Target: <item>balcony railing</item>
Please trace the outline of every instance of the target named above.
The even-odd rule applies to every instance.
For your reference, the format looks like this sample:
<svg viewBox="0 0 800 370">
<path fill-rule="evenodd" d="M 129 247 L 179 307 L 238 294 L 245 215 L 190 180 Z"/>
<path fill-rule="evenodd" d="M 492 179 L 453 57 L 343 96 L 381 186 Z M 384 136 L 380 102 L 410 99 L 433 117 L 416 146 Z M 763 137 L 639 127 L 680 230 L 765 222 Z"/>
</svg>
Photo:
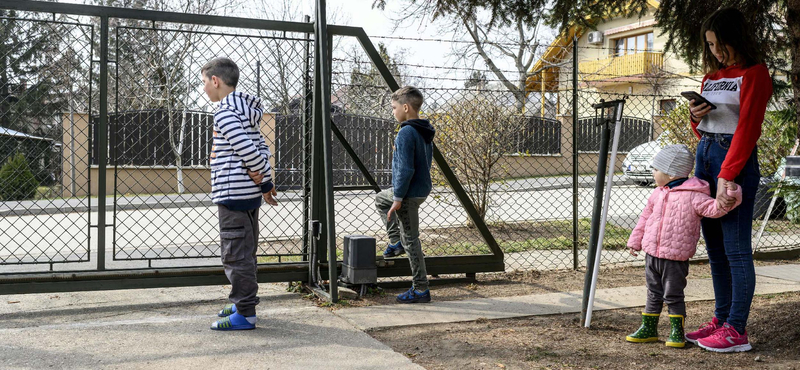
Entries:
<svg viewBox="0 0 800 370">
<path fill-rule="evenodd" d="M 656 72 L 663 67 L 663 55 L 659 52 L 643 52 L 641 53 L 631 54 L 594 61 L 580 62 L 579 67 L 580 73 L 585 81 L 606 81 L 611 82 L 616 81 L 621 77 L 629 77 L 643 75 Z"/>
</svg>

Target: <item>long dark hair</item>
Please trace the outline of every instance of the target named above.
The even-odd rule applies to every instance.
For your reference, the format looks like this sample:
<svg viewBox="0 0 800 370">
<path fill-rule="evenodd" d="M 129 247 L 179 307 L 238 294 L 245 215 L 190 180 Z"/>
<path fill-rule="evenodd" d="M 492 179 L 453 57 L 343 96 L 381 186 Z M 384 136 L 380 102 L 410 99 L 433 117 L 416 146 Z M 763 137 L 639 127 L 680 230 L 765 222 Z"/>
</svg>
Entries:
<svg viewBox="0 0 800 370">
<path fill-rule="evenodd" d="M 744 16 L 738 9 L 729 7 L 719 9 L 710 15 L 702 24 L 703 56 L 703 67 L 705 73 L 713 73 L 725 67 L 711 52 L 706 39 L 706 32 L 711 31 L 715 33 L 718 45 L 726 59 L 730 57 L 725 46 L 731 46 L 737 54 L 741 63 L 746 67 L 761 63 L 763 59 L 762 52 L 757 43 L 749 25 Z"/>
</svg>

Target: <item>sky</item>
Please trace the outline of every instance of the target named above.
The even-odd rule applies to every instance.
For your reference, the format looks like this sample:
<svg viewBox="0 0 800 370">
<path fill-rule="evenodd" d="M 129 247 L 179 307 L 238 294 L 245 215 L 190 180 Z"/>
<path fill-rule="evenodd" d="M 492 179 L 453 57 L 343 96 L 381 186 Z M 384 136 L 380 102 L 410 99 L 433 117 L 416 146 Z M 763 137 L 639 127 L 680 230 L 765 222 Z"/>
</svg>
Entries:
<svg viewBox="0 0 800 370">
<path fill-rule="evenodd" d="M 394 31 L 394 22 L 387 14 L 394 18 L 399 17 L 402 12 L 402 6 L 405 0 L 389 0 L 385 10 L 372 9 L 373 0 L 328 0 L 329 11 L 342 14 L 344 22 L 349 26 L 362 27 L 369 36 L 373 37 L 373 43 L 382 42 L 388 46 L 390 51 L 405 51 L 408 63 L 419 64 L 427 64 L 439 66 L 446 65 L 449 59 L 447 54 L 450 50 L 449 46 L 440 42 L 401 40 L 379 38 L 379 36 L 405 36 L 426 39 L 442 39 L 451 40 L 456 38 L 454 34 L 441 32 L 436 25 L 427 25 L 415 20 L 407 21 L 405 26 Z M 312 7 L 315 1 L 308 1 Z"/>
<path fill-rule="evenodd" d="M 464 34 L 455 35 L 451 32 L 442 32 L 442 23 L 430 24 L 430 19 L 422 20 L 408 19 L 397 30 L 394 20 L 407 15 L 410 0 L 387 0 L 386 10 L 372 9 L 373 0 L 327 0 L 327 8 L 329 24 L 340 24 L 364 28 L 374 44 L 384 43 L 392 56 L 399 55 L 402 63 L 437 67 L 441 68 L 407 67 L 404 72 L 409 75 L 439 77 L 440 79 L 422 79 L 426 82 L 444 87 L 463 87 L 463 80 L 469 76 L 471 71 L 445 69 L 450 67 L 486 68 L 482 60 L 464 60 L 451 56 L 454 43 L 437 41 L 403 40 L 395 39 L 399 36 L 408 38 L 469 41 L 468 36 Z M 316 0 L 242 0 L 241 5 L 233 10 L 231 16 L 255 18 L 271 18 L 261 12 L 252 10 L 263 4 L 279 7 L 286 1 L 293 6 L 299 8 L 301 13 L 314 17 Z M 338 52 L 348 52 L 354 49 L 360 49 L 356 40 L 351 37 L 340 37 Z M 516 70 L 510 58 L 495 58 L 494 62 L 501 70 Z M 93 0 L 55 0 L 67 3 L 93 3 Z M 493 75 L 486 73 L 489 80 L 497 80 Z M 302 22 L 302 14 L 295 19 L 290 20 Z M 361 52 L 365 61 L 367 55 Z"/>
<path fill-rule="evenodd" d="M 485 68 L 485 64 L 480 60 L 473 64 L 473 61 L 461 60 L 452 56 L 452 43 L 436 41 L 401 40 L 382 37 L 384 36 L 395 37 L 400 36 L 419 39 L 470 41 L 468 35 L 462 34 L 458 35 L 442 31 L 443 25 L 439 22 L 431 24 L 429 19 L 423 20 L 407 19 L 400 28 L 396 29 L 394 20 L 407 14 L 408 0 L 387 0 L 386 10 L 372 9 L 373 0 L 327 0 L 329 18 L 333 16 L 339 19 L 341 24 L 364 28 L 375 44 L 382 42 L 388 47 L 390 54 L 402 52 L 405 63 L 430 66 L 449 67 L 466 67 Z M 435 69 L 417 68 L 408 72 L 414 75 L 432 75 L 451 78 L 465 78 L 470 72 Z M 494 62 L 501 70 L 515 70 L 513 62 L 510 58 L 495 58 Z M 307 12 L 314 13 L 315 0 L 305 0 Z M 464 85 L 461 81 L 438 80 L 444 85 Z M 489 76 L 490 80 L 496 77 Z"/>
</svg>

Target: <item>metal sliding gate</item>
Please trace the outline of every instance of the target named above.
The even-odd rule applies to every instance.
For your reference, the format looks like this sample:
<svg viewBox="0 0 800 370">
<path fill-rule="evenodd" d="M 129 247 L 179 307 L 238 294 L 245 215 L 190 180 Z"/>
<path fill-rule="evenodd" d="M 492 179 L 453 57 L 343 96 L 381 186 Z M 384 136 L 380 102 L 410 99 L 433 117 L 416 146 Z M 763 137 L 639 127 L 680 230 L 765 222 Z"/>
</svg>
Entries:
<svg viewBox="0 0 800 370">
<path fill-rule="evenodd" d="M 3 96 L 0 128 L 16 133 L 8 153 L 21 153 L 26 165 L 10 168 L 22 184 L 0 194 L 0 294 L 221 284 L 228 283 L 220 266 L 216 206 L 211 203 L 209 158 L 213 109 L 203 92 L 199 69 L 208 59 L 221 54 L 233 58 L 241 70 L 238 89 L 263 97 L 262 131 L 273 152 L 280 206 L 262 208 L 258 249 L 260 282 L 302 281 L 320 285 L 323 280 L 335 281 L 339 272 L 327 261 L 338 260 L 342 236 L 357 233 L 384 237 L 373 203 L 375 193 L 390 186 L 390 156 L 395 124 L 384 116 L 366 114 L 353 103 L 348 112 L 337 112 L 331 104 L 334 65 L 331 51 L 334 38 L 356 38 L 380 76 L 378 97 L 381 102 L 399 86 L 362 28 L 326 25 L 323 1 L 319 1 L 316 22 L 287 22 L 43 2 L 0 0 L 3 31 L 16 34 L 0 45 Z M 423 240 L 432 240 L 426 259 L 430 274 L 504 271 L 503 253 L 438 148 L 433 155 L 442 181 L 422 212 Z M 398 257 L 391 266 L 379 268 L 380 277 L 409 276 L 408 260 Z M 25 50 L 41 53 L 39 58 L 28 58 Z M 331 284 L 331 299 L 336 300 L 335 284 Z M 5 68 L 7 61 L 14 61 L 16 69 Z"/>
</svg>

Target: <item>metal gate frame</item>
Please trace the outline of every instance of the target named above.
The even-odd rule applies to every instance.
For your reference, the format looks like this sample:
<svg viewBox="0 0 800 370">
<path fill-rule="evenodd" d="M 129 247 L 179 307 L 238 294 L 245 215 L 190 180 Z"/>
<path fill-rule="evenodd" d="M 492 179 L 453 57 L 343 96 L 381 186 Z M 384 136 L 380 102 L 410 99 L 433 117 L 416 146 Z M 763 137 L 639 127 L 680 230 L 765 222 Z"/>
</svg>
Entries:
<svg viewBox="0 0 800 370">
<path fill-rule="evenodd" d="M 311 251 L 309 260 L 303 262 L 259 265 L 258 282 L 284 282 L 291 281 L 318 282 L 325 275 L 329 281 L 336 281 L 340 264 L 330 270 L 328 261 L 336 259 L 334 205 L 333 200 L 334 190 L 332 179 L 331 132 L 337 137 L 371 185 L 364 187 L 347 187 L 347 190 L 380 190 L 373 177 L 331 119 L 330 108 L 332 54 L 331 49 L 333 35 L 356 37 L 391 90 L 396 91 L 399 86 L 363 29 L 357 27 L 326 25 L 325 0 L 317 0 L 317 20 L 313 23 L 278 21 L 84 5 L 24 0 L 0 0 L 1 9 L 96 17 L 100 19 L 99 87 L 98 164 L 97 225 L 89 225 L 97 228 L 97 266 L 95 270 L 6 274 L 0 275 L 0 294 L 10 294 L 211 285 L 228 284 L 222 267 L 196 267 L 117 269 L 107 269 L 105 257 L 107 228 L 115 226 L 106 222 L 106 172 L 108 164 L 108 70 L 109 18 L 118 18 L 226 27 L 234 24 L 239 28 L 305 33 L 314 36 L 314 101 L 305 103 L 313 117 L 311 132 L 313 151 L 312 162 L 304 174 L 311 177 L 311 188 L 304 188 L 304 217 L 309 226 L 315 221 L 319 223 L 317 237 L 304 239 L 304 247 Z M 482 255 L 425 257 L 429 274 L 441 274 L 504 271 L 503 253 L 440 151 L 434 145 L 434 159 L 460 202 L 493 253 Z M 379 277 L 410 276 L 410 267 L 407 259 L 397 259 L 392 266 L 379 268 Z M 336 284 L 329 284 L 331 301 L 338 299 Z"/>
</svg>

